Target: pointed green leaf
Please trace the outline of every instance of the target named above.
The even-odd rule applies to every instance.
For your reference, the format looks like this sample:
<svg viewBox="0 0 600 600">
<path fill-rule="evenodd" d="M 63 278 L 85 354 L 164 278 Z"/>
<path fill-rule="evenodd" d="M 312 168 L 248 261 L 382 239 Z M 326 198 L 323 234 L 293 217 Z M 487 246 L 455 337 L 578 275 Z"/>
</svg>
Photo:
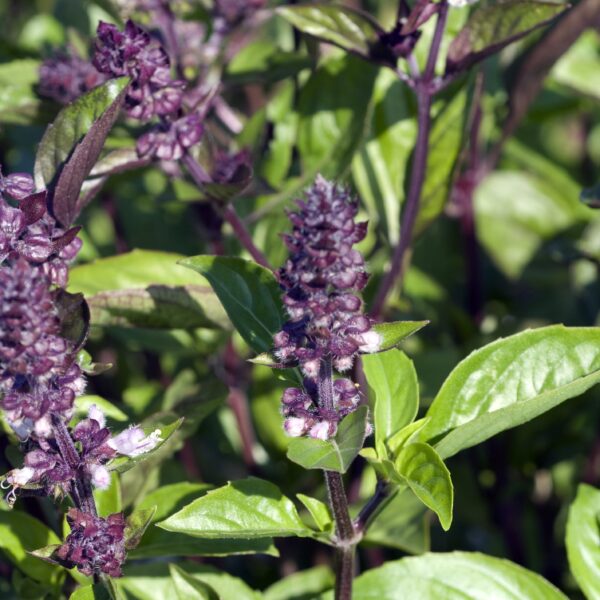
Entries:
<svg viewBox="0 0 600 600">
<path fill-rule="evenodd" d="M 443 529 L 447 531 L 450 527 L 452 521 L 453 503 L 453 488 L 450 473 L 441 458 L 432 447 L 427 444 L 416 442 L 403 447 L 395 460 L 395 465 L 397 472 L 420 500 L 438 515 Z"/>
<path fill-rule="evenodd" d="M 158 525 L 167 531 L 179 532 L 202 538 L 237 538 L 246 539 L 270 537 L 311 536 L 313 532 L 303 524 L 294 505 L 289 498 L 283 496 L 279 488 L 269 482 L 255 478 L 250 478 L 229 483 L 225 486 L 209 492 L 202 497 L 194 501 Z"/>
<path fill-rule="evenodd" d="M 406 338 L 417 332 L 429 323 L 429 321 L 398 321 L 392 322 L 377 323 L 372 326 L 374 330 L 381 335 L 382 339 L 380 352 L 386 351 L 395 347 Z"/>
<path fill-rule="evenodd" d="M 263 600 L 307 600 L 310 598 L 318 598 L 321 593 L 334 587 L 334 575 L 329 567 L 325 566 L 319 566 L 294 573 L 275 583 L 265 590 L 263 596 Z"/>
<path fill-rule="evenodd" d="M 350 164 L 353 156 L 363 136 L 366 119 L 377 69 L 361 60 L 348 54 L 340 58 L 336 56 L 326 59 L 313 73 L 301 91 L 298 103 L 298 110 L 300 117 L 297 142 L 304 173 L 312 177 L 319 173 L 328 178 L 339 178 Z"/>
<path fill-rule="evenodd" d="M 501 3 L 477 8 L 470 17 L 464 28 L 451 43 L 447 57 L 447 70 L 452 71 L 466 68 L 501 50 L 505 46 L 523 37 L 532 31 L 547 24 L 567 8 L 567 4 L 529 0 L 508 0 Z"/>
<path fill-rule="evenodd" d="M 565 596 L 555 587 L 539 575 L 509 561 L 477 553 L 455 552 L 429 554 L 388 562 L 384 566 L 365 572 L 355 580 L 354 595 L 361 600 L 404 600 L 408 598 L 423 600 L 522 600 L 567 600 Z"/>
<path fill-rule="evenodd" d="M 445 458 L 485 440 L 500 432 L 524 423 L 547 411 L 568 399 L 579 395 L 600 381 L 600 328 L 568 328 L 561 325 L 556 325 L 522 332 L 504 339 L 500 339 L 474 352 L 461 362 L 449 375 L 427 413 L 430 420 L 422 430 L 420 438 L 434 444 L 441 457 Z"/>
<path fill-rule="evenodd" d="M 279 555 L 271 538 L 260 538 L 248 540 L 236 539 L 203 539 L 192 537 L 183 533 L 174 533 L 154 526 L 148 528 L 137 548 L 127 554 L 132 558 L 151 558 L 169 556 L 222 556 L 258 553 L 276 556 Z M 152 524 L 165 519 L 211 489 L 211 485 L 182 482 L 162 487 L 146 496 L 135 510 L 140 510 L 155 506 L 159 507 L 152 518 Z"/>
<path fill-rule="evenodd" d="M 207 584 L 193 577 L 175 565 L 170 564 L 169 568 L 175 587 L 175 589 L 178 600 L 219 600 L 216 592 Z"/>
<path fill-rule="evenodd" d="M 110 130 L 119 113 L 129 78 L 112 79 L 82 96 L 61 110 L 55 120 L 47 129 L 39 145 L 35 162 L 35 176 L 37 188 L 50 188 L 52 195 L 51 201 L 53 213 L 64 227 L 70 225 L 82 209 L 78 202 L 82 184 L 97 160 Z"/>
<path fill-rule="evenodd" d="M 364 57 L 369 57 L 371 49 L 379 40 L 379 35 L 384 33 L 383 28 L 366 13 L 344 6 L 338 6 L 322 3 L 314 3 L 316 4 L 278 7 L 277 13 L 302 32 L 340 47 L 345 50 L 356 53 Z"/>
<path fill-rule="evenodd" d="M 209 281 L 230 319 L 240 334 L 253 350 L 259 353 L 268 351 L 273 345 L 273 335 L 280 330 L 284 319 L 280 288 L 272 272 L 254 262 L 232 257 L 197 256 L 181 260 L 180 264 L 200 273 Z"/>
<path fill-rule="evenodd" d="M 418 379 L 412 362 L 403 352 L 394 349 L 386 352 L 362 356 L 363 369 L 374 401 L 373 415 L 376 445 L 378 455 L 383 459 L 387 454 L 385 442 L 394 434 L 414 420 L 418 411 L 419 399 Z"/>
<path fill-rule="evenodd" d="M 189 329 L 198 327 L 215 328 L 226 326 L 227 318 L 218 299 L 206 281 L 189 272 L 177 263 L 183 256 L 175 254 L 146 250 L 136 250 L 113 257 L 103 258 L 87 264 L 74 267 L 70 273 L 69 290 L 84 293 L 90 308 L 92 324 L 99 326 L 115 325 L 129 327 L 160 328 L 180 328 Z"/>
<path fill-rule="evenodd" d="M 149 508 L 137 509 L 127 518 L 124 536 L 125 547 L 129 550 L 135 549 L 139 544 L 146 530 L 152 521 L 157 510 L 157 506 L 156 505 Z"/>
<path fill-rule="evenodd" d="M 567 522 L 566 543 L 569 566 L 580 587 L 588 599 L 592 600 L 600 597 L 600 491 L 588 485 L 582 484 L 578 487 L 576 499 L 570 508 Z"/>
<path fill-rule="evenodd" d="M 367 426 L 368 410 L 367 406 L 362 406 L 344 418 L 339 425 L 337 435 L 328 441 L 303 437 L 291 439 L 288 449 L 287 455 L 289 459 L 306 469 L 322 469 L 345 473 L 364 444 Z"/>
<path fill-rule="evenodd" d="M 116 406 L 107 400 L 97 395 L 84 395 L 76 398 L 74 403 L 75 415 L 79 418 L 84 418 L 86 417 L 91 406 L 94 405 L 98 407 L 104 414 L 108 418 L 116 421 L 123 422 L 128 420 L 128 416 Z"/>
<path fill-rule="evenodd" d="M 61 544 L 56 534 L 40 521 L 29 515 L 14 509 L 13 511 L 0 511 L 0 548 L 9 560 L 20 570 L 28 576 L 37 581 L 50 583 L 57 582 L 61 569 L 46 563 L 31 555 L 30 552 L 47 546 Z"/>
<path fill-rule="evenodd" d="M 0 122 L 5 123 L 28 124 L 35 120 L 40 108 L 40 100 L 35 91 L 34 86 L 38 84 L 40 61 L 31 59 L 22 59 L 0 64 Z"/>
<path fill-rule="evenodd" d="M 103 584 L 98 584 L 94 585 L 86 585 L 78 588 L 70 595 L 69 600 L 111 600 L 110 595 Z"/>
<path fill-rule="evenodd" d="M 314 520 L 319 530 L 324 531 L 330 530 L 333 525 L 333 519 L 329 508 L 327 504 L 315 498 L 310 497 L 303 494 L 296 494 L 297 497 L 307 509 Z"/>
</svg>

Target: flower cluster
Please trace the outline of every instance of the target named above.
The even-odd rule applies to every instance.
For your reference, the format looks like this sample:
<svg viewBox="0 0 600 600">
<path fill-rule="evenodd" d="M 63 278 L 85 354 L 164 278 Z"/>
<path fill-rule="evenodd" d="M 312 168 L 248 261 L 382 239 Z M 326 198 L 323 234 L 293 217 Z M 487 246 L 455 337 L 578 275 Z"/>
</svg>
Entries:
<svg viewBox="0 0 600 600">
<path fill-rule="evenodd" d="M 56 557 L 69 568 L 76 566 L 85 575 L 92 576 L 104 573 L 113 577 L 121 577 L 121 566 L 125 559 L 126 554 L 125 541 L 125 520 L 122 513 L 117 513 L 104 518 L 88 514 L 76 509 L 70 509 L 67 514 L 67 521 L 72 529 L 65 541 L 56 552 Z"/>
<path fill-rule="evenodd" d="M 25 174 L 14 174 L 6 177 L 0 176 L 0 323 L 0 402 L 9 423 L 21 439 L 26 439 L 33 433 L 43 439 L 51 434 L 50 413 L 58 413 L 68 422 L 75 396 L 83 392 L 84 384 L 79 368 L 74 362 L 72 343 L 61 336 L 61 324 L 57 302 L 57 291 L 52 285 L 65 286 L 67 279 L 68 263 L 78 252 L 82 242 L 76 237 L 78 229 L 62 230 L 47 212 L 46 192 L 34 193 L 33 179 Z M 9 203 L 10 199 L 17 202 L 17 207 Z"/>
<path fill-rule="evenodd" d="M 73 101 L 83 94 L 102 84 L 108 77 L 104 74 L 99 72 L 90 61 L 84 59 L 70 51 L 62 51 L 43 61 L 39 73 L 39 81 L 38 90 L 40 95 L 52 99 L 61 104 L 67 104 Z"/>
<path fill-rule="evenodd" d="M 163 116 L 173 113 L 179 109 L 181 105 L 185 83 L 171 78 L 169 57 L 161 45 L 151 39 L 149 34 L 132 21 L 128 20 L 122 33 L 115 25 L 102 22 L 98 25 L 94 58 L 93 63 L 97 70 L 111 77 L 129 76 L 131 80 L 126 99 L 126 110 L 131 117 L 142 120 L 148 120 L 155 116 Z"/>
<path fill-rule="evenodd" d="M 320 405 L 315 382 L 323 361 L 330 361 L 339 372 L 348 371 L 358 353 L 369 353 L 379 351 L 382 337 L 372 329 L 371 320 L 362 313 L 362 299 L 356 294 L 366 286 L 367 278 L 363 256 L 352 247 L 366 236 L 366 223 L 355 223 L 359 204 L 345 189 L 318 176 L 314 185 L 307 191 L 305 200 L 298 201 L 299 211 L 288 214 L 294 230 L 283 238 L 290 251 L 290 257 L 278 273 L 279 282 L 284 292 L 283 301 L 290 318 L 281 331 L 274 336 L 274 350 L 276 358 L 285 366 L 300 366 L 305 376 L 304 390 L 287 389 L 283 399 L 283 413 L 286 418 L 285 429 L 291 435 L 302 435 L 307 433 L 311 436 L 326 439 L 335 433 L 338 421 L 358 406 L 359 398 L 353 383 L 345 378 L 334 382 L 334 406 L 330 407 Z"/>
<path fill-rule="evenodd" d="M 154 117 L 160 117 L 161 122 L 140 138 L 137 143 L 137 150 L 140 157 L 156 158 L 162 160 L 179 160 L 186 150 L 198 142 L 203 134 L 202 118 L 199 113 L 191 113 L 182 117 L 181 112 L 184 94 L 185 82 L 171 78 L 169 56 L 161 45 L 133 21 L 128 20 L 122 33 L 116 26 L 101 22 L 97 30 L 96 50 L 93 61 L 96 68 L 111 77 L 127 76 L 131 78 L 125 102 L 126 110 L 129 116 L 146 122 Z"/>
<path fill-rule="evenodd" d="M 123 515 L 113 515 L 106 520 L 96 517 L 91 493 L 92 485 L 104 489 L 111 483 L 107 463 L 118 455 L 135 456 L 153 449 L 161 440 L 159 429 L 147 436 L 140 427 L 131 427 L 113 438 L 106 425 L 103 413 L 93 406 L 87 418 L 82 420 L 71 430 L 68 425 L 73 415 L 75 398 L 83 393 L 85 382 L 76 358 L 76 344 L 63 336 L 62 307 L 68 275 L 68 264 L 78 252 L 82 242 L 76 237 L 78 228 L 62 230 L 47 211 L 46 192 L 35 193 L 34 180 L 27 174 L 14 174 L 3 177 L 0 171 L 0 406 L 8 423 L 22 441 L 25 452 L 23 466 L 8 473 L 1 483 L 2 487 L 10 489 L 6 500 L 13 504 L 18 493 L 40 493 L 53 497 L 71 496 L 77 508 L 70 513 L 71 534 L 57 552 L 57 558 L 89 575 L 103 573 L 118 576 L 125 556 Z"/>
</svg>

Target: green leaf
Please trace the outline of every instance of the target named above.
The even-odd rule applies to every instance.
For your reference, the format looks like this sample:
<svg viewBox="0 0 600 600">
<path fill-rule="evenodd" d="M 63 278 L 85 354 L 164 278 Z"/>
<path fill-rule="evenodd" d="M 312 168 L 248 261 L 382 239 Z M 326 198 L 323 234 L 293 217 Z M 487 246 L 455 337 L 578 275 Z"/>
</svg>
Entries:
<svg viewBox="0 0 600 600">
<path fill-rule="evenodd" d="M 429 142 L 426 173 L 415 227 L 419 233 L 441 213 L 449 196 L 453 180 L 453 174 L 467 128 L 469 95 L 469 86 L 465 84 L 460 86 L 450 98 L 440 100 L 434 108 L 439 110 L 433 119 Z"/>
<path fill-rule="evenodd" d="M 551 73 L 551 79 L 580 94 L 600 100 L 600 57 L 598 53 L 598 39 L 597 32 L 591 29 L 582 33 L 574 44 L 559 59 L 553 67 Z"/>
<path fill-rule="evenodd" d="M 405 445 L 413 441 L 418 441 L 418 436 L 428 421 L 428 418 L 422 418 L 405 426 L 389 438 L 386 445 L 392 455 L 396 456 L 399 450 Z"/>
<path fill-rule="evenodd" d="M 177 597 L 174 581 L 170 576 L 168 564 L 153 562 L 150 571 L 147 564 L 137 565 L 126 565 L 123 578 L 119 580 L 120 587 L 126 591 L 129 597 L 141 600 L 173 599 Z M 178 566 L 195 579 L 204 583 L 214 590 L 221 599 L 249 600 L 260 600 L 261 596 L 252 590 L 240 579 L 233 577 L 210 566 L 187 562 L 177 564 Z"/>
<path fill-rule="evenodd" d="M 158 525 L 169 531 L 179 532 L 202 538 L 237 538 L 246 539 L 270 537 L 311 536 L 313 532 L 303 524 L 292 501 L 283 495 L 277 487 L 269 482 L 255 478 L 250 478 L 229 483 L 225 486 L 209 492 L 204 496 L 194 501 Z"/>
<path fill-rule="evenodd" d="M 448 51 L 447 60 L 447 71 L 463 70 L 491 55 L 498 52 L 507 45 L 523 37 L 532 31 L 547 24 L 567 8 L 567 4 L 526 0 L 508 0 L 502 3 L 479 7 L 473 12 L 464 28 L 453 40 Z"/>
<path fill-rule="evenodd" d="M 303 494 L 297 494 L 296 496 L 309 512 L 320 531 L 327 531 L 332 529 L 333 525 L 333 519 L 329 508 L 327 504 L 315 498 L 310 497 Z"/>
<path fill-rule="evenodd" d="M 308 600 L 312 598 L 316 598 L 323 592 L 333 587 L 335 581 L 334 576 L 330 568 L 326 566 L 318 566 L 302 571 L 300 571 L 286 577 L 275 583 L 265 590 L 263 594 L 263 600 Z"/>
<path fill-rule="evenodd" d="M 368 209 L 369 217 L 369 226 L 383 231 L 388 241 L 392 245 L 398 242 L 400 234 L 400 209 L 405 197 L 404 188 L 410 156 L 414 146 L 417 130 L 415 98 L 413 92 L 389 69 L 382 69 L 377 77 L 372 102 L 369 134 L 362 147 L 355 154 L 352 161 L 352 176 L 360 196 Z"/>
<path fill-rule="evenodd" d="M 365 405 L 344 418 L 339 425 L 337 435 L 333 438 L 326 441 L 317 439 L 302 437 L 291 439 L 287 453 L 289 459 L 306 469 L 320 469 L 329 470 L 341 473 L 345 473 L 362 447 L 365 439 L 368 415 L 368 409 Z"/>
<path fill-rule="evenodd" d="M 94 489 L 93 493 L 99 516 L 106 517 L 115 513 L 121 512 L 122 508 L 122 501 L 119 477 L 116 472 L 112 472 L 110 484 L 107 489 L 103 490 L 98 488 Z"/>
<path fill-rule="evenodd" d="M 82 206 L 78 205 L 79 196 L 83 182 L 93 167 L 100 154 L 106 138 L 119 113 L 121 105 L 125 97 L 125 90 L 129 82 L 128 77 L 111 80 L 82 96 L 60 111 L 55 120 L 47 129 L 41 141 L 36 155 L 34 172 L 37 188 L 49 188 L 52 193 L 51 203 L 54 215 L 64 227 L 70 225 L 81 210 Z"/>
<path fill-rule="evenodd" d="M 128 421 L 128 416 L 116 406 L 107 400 L 97 395 L 84 395 L 76 398 L 74 403 L 75 415 L 79 418 L 85 418 L 87 415 L 91 406 L 96 405 L 104 414 L 108 418 L 120 422 Z"/>
<path fill-rule="evenodd" d="M 430 554 L 389 562 L 381 567 L 366 572 L 355 580 L 354 595 L 361 600 L 403 600 L 410 598 L 425 600 L 492 600 L 567 600 L 565 596 L 556 588 L 540 576 L 509 561 L 477 553 L 455 552 Z"/>
<path fill-rule="evenodd" d="M 158 430 L 160 440 L 152 450 L 136 456 L 120 456 L 111 460 L 106 465 L 109 471 L 116 471 L 120 473 L 124 473 L 138 464 L 146 460 L 155 454 L 169 439 L 179 428 L 183 421 L 183 417 L 174 422 L 163 426 L 149 426 L 143 428 L 145 435 L 149 435 Z"/>
<path fill-rule="evenodd" d="M 124 534 L 124 539 L 126 550 L 133 550 L 138 546 L 146 530 L 154 518 L 155 514 L 157 511 L 157 505 L 148 508 L 136 509 L 127 519 Z"/>
<path fill-rule="evenodd" d="M 365 123 L 377 69 L 350 55 L 341 58 L 337 57 L 330 58 L 323 62 L 311 76 L 301 91 L 298 103 L 298 110 L 300 117 L 298 128 L 298 147 L 304 172 L 309 174 L 311 178 L 318 173 L 330 179 L 336 179 L 343 175 L 363 137 Z"/>
<path fill-rule="evenodd" d="M 570 568 L 581 589 L 589 600 L 600 597 L 600 491 L 588 485 L 582 484 L 578 487 L 576 498 L 569 510 L 566 533 L 566 543 L 568 559 Z"/>
<path fill-rule="evenodd" d="M 136 250 L 117 256 L 100 259 L 88 264 L 75 267 L 70 272 L 69 290 L 84 293 L 90 308 L 92 324 L 101 326 L 112 325 L 152 328 L 183 328 L 187 329 L 199 327 L 216 328 L 226 323 L 226 316 L 217 298 L 207 283 L 177 264 L 182 257 L 176 254 L 145 250 Z"/>
<path fill-rule="evenodd" d="M 77 588 L 70 596 L 68 600 L 111 600 L 109 594 L 104 585 L 100 584 L 88 585 Z"/>
<path fill-rule="evenodd" d="M 92 375 L 98 375 L 110 369 L 113 365 L 109 363 L 94 363 L 91 356 L 85 349 L 79 349 L 76 360 L 78 365 L 85 374 Z"/>
<path fill-rule="evenodd" d="M 421 439 L 433 443 L 441 457 L 445 458 L 485 440 L 502 431 L 524 423 L 547 411 L 568 399 L 579 395 L 600 381 L 600 328 L 566 328 L 562 324 L 522 332 L 504 339 L 500 339 L 472 353 L 450 373 L 426 415 L 430 419 L 421 432 Z"/>
<path fill-rule="evenodd" d="M 366 533 L 362 542 L 370 545 L 385 546 L 395 548 L 413 554 L 422 554 L 430 549 L 429 519 L 427 517 L 427 509 L 408 487 L 402 486 L 395 492 L 393 497 L 368 525 Z"/>
<path fill-rule="evenodd" d="M 380 353 L 398 346 L 397 345 L 402 341 L 427 325 L 430 321 L 397 321 L 393 322 L 376 323 L 372 326 L 374 330 L 381 335 L 382 339 Z"/>
<path fill-rule="evenodd" d="M 179 600 L 219 600 L 216 592 L 205 583 L 196 579 L 175 565 L 170 564 L 169 568 L 175 587 L 176 595 Z"/>
<path fill-rule="evenodd" d="M 417 375 L 412 362 L 403 352 L 394 349 L 382 353 L 362 356 L 362 361 L 364 373 L 374 400 L 373 418 L 377 453 L 382 458 L 387 457 L 386 442 L 391 436 L 413 421 L 417 414 L 419 403 L 419 392 Z"/>
<path fill-rule="evenodd" d="M 20 511 L 0 511 L 0 548 L 9 560 L 20 570 L 34 580 L 46 583 L 56 583 L 60 575 L 61 569 L 46 563 L 31 555 L 30 552 L 49 545 L 57 545 L 61 542 L 54 532 L 38 520 Z"/>
<path fill-rule="evenodd" d="M 279 555 L 273 544 L 271 538 L 260 538 L 248 540 L 234 539 L 205 539 L 195 538 L 185 534 L 166 531 L 158 527 L 149 527 L 136 549 L 127 554 L 132 558 L 149 558 L 169 556 L 222 556 L 261 553 L 275 556 Z M 142 510 L 157 505 L 157 510 L 152 519 L 152 524 L 165 519 L 211 489 L 211 485 L 182 482 L 162 487 L 146 496 L 142 502 L 135 509 Z"/>
<path fill-rule="evenodd" d="M 273 345 L 273 335 L 281 329 L 284 319 L 280 288 L 272 272 L 254 262 L 232 257 L 197 256 L 181 260 L 180 264 L 200 273 L 209 281 L 233 324 L 244 339 L 252 349 L 259 353 L 268 351 Z"/>
<path fill-rule="evenodd" d="M 418 442 L 403 447 L 395 460 L 395 465 L 397 472 L 420 500 L 438 515 L 441 525 L 445 531 L 449 530 L 452 521 L 453 503 L 453 488 L 450 473 L 442 460 L 435 450 L 427 444 Z"/>
<path fill-rule="evenodd" d="M 367 14 L 352 8 L 319 3 L 315 4 L 279 7 L 276 12 L 299 30 L 323 41 L 328 42 L 366 58 L 370 56 L 372 47 L 379 43 L 379 35 L 384 33 L 382 27 Z"/>
<path fill-rule="evenodd" d="M 0 123 L 29 124 L 34 121 L 39 111 L 40 101 L 33 87 L 38 84 L 40 61 L 31 59 L 22 59 L 0 64 Z"/>
<path fill-rule="evenodd" d="M 517 278 L 545 241 L 550 239 L 575 224 L 581 216 L 581 208 L 576 195 L 566 195 L 550 180 L 544 176 L 520 171 L 498 171 L 487 176 L 477 188 L 474 197 L 475 218 L 478 238 L 495 263 L 507 277 Z"/>
</svg>

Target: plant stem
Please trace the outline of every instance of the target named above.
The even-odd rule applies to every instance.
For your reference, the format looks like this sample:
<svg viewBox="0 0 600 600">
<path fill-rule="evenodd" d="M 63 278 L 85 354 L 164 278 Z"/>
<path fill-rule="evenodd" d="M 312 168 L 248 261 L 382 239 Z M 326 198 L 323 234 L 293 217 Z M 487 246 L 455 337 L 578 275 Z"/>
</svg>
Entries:
<svg viewBox="0 0 600 600">
<path fill-rule="evenodd" d="M 382 480 L 378 480 L 374 494 L 361 510 L 354 522 L 354 529 L 361 534 L 365 532 L 370 522 L 383 508 L 387 503 L 396 493 L 386 481 Z"/>
<path fill-rule="evenodd" d="M 256 262 L 265 267 L 271 269 L 269 262 L 264 255 L 255 245 L 250 234 L 236 212 L 233 206 L 229 204 L 222 211 L 223 218 L 230 224 L 242 245 L 249 253 Z M 212 181 L 210 177 L 194 157 L 187 152 L 182 159 L 196 185 L 201 189 L 208 183 Z"/>
<path fill-rule="evenodd" d="M 82 469 L 80 456 L 74 444 L 66 425 L 60 415 L 52 414 L 51 416 L 55 438 L 61 455 L 64 460 L 71 469 L 76 473 L 73 488 L 71 494 L 76 507 L 86 513 L 97 517 L 97 511 L 95 502 L 89 477 Z"/>
<path fill-rule="evenodd" d="M 387 298 L 393 287 L 397 282 L 401 287 L 407 267 L 407 255 L 412 243 L 414 228 L 418 214 L 421 195 L 426 173 L 431 120 L 431 111 L 432 99 L 435 92 L 433 85 L 435 74 L 435 65 L 438 57 L 446 21 L 448 7 L 446 1 L 441 1 L 439 8 L 437 23 L 424 73 L 415 83 L 415 90 L 417 97 L 418 112 L 417 116 L 418 130 L 411 171 L 410 184 L 404 210 L 402 216 L 400 239 L 393 253 L 390 268 L 382 281 L 376 294 L 372 308 L 372 315 L 376 318 L 380 317 L 384 309 Z"/>
<path fill-rule="evenodd" d="M 335 564 L 336 581 L 335 586 L 335 600 L 350 600 L 352 596 L 352 582 L 354 575 L 354 558 L 356 545 L 360 538 L 356 533 L 350 516 L 347 498 L 341 473 L 325 470 L 324 474 L 328 495 L 329 504 L 335 521 L 335 536 L 334 541 L 336 549 Z M 328 410 L 334 410 L 333 376 L 331 359 L 327 358 L 321 361 L 318 377 L 319 406 Z"/>
</svg>

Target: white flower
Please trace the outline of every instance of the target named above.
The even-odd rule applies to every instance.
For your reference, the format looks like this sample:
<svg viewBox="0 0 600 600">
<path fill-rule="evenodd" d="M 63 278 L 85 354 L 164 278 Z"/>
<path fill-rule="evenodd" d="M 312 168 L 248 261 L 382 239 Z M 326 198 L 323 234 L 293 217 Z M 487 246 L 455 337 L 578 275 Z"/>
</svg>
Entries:
<svg viewBox="0 0 600 600">
<path fill-rule="evenodd" d="M 9 483 L 15 486 L 23 486 L 27 484 L 31 479 L 35 473 L 34 469 L 30 467 L 24 467 L 20 469 L 15 469 L 10 472 L 7 477 Z"/>
<path fill-rule="evenodd" d="M 160 429 L 157 429 L 147 436 L 144 433 L 143 429 L 139 426 L 132 426 L 111 439 L 106 443 L 120 454 L 134 457 L 151 451 L 162 439 L 160 436 Z"/>
<path fill-rule="evenodd" d="M 95 420 L 99 424 L 100 428 L 104 428 L 106 423 L 106 419 L 104 413 L 98 408 L 96 404 L 92 404 L 88 410 L 88 418 Z"/>
<path fill-rule="evenodd" d="M 321 421 L 312 427 L 309 432 L 309 437 L 324 440 L 328 439 L 334 434 L 336 429 L 335 424 L 328 421 Z"/>
<path fill-rule="evenodd" d="M 102 490 L 106 490 L 110 486 L 111 478 L 110 474 L 107 468 L 101 465 L 92 465 L 90 468 L 90 472 L 93 486 Z"/>
<path fill-rule="evenodd" d="M 335 368 L 339 371 L 342 372 L 348 371 L 352 366 L 353 364 L 353 359 L 352 355 L 347 357 L 342 357 L 334 359 L 333 363 Z"/>
<path fill-rule="evenodd" d="M 37 436 L 41 438 L 50 438 L 53 433 L 53 427 L 51 421 L 50 415 L 46 414 L 35 422 L 34 429 Z"/>
<path fill-rule="evenodd" d="M 301 367 L 302 367 L 302 371 L 305 376 L 311 378 L 316 378 L 318 375 L 320 364 L 320 360 L 310 360 L 303 363 Z"/>
<path fill-rule="evenodd" d="M 373 330 L 370 330 L 356 337 L 357 342 L 361 343 L 359 350 L 364 353 L 371 353 L 378 352 L 381 348 L 382 341 L 382 336 L 377 332 Z"/>
<path fill-rule="evenodd" d="M 297 417 L 288 417 L 284 423 L 284 429 L 287 434 L 292 437 L 298 437 L 302 435 L 306 432 L 307 422 L 305 418 Z"/>
</svg>

